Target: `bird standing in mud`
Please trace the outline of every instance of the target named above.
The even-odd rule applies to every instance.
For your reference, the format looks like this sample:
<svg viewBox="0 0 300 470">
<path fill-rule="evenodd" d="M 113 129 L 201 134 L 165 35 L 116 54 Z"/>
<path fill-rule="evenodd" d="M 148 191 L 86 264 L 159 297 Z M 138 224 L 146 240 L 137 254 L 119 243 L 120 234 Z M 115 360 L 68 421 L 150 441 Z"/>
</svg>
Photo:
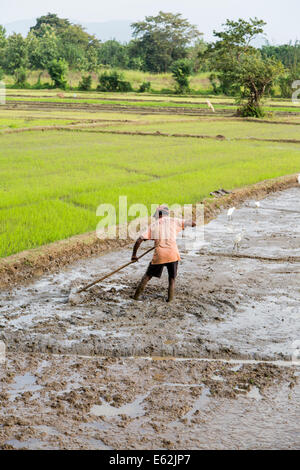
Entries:
<svg viewBox="0 0 300 470">
<path fill-rule="evenodd" d="M 211 109 L 214 113 L 215 111 L 214 106 L 212 104 L 208 99 L 206 102 L 209 109 Z"/>
<path fill-rule="evenodd" d="M 233 207 L 229 209 L 227 213 L 228 220 L 230 220 L 231 222 L 233 214 L 236 208 L 234 207 Z"/>
<path fill-rule="evenodd" d="M 137 300 L 152 277 L 160 278 L 165 266 L 168 271 L 169 281 L 168 296 L 167 301 L 170 302 L 174 299 L 175 285 L 175 280 L 177 275 L 178 263 L 180 256 L 176 241 L 177 234 L 189 226 L 195 227 L 197 222 L 184 220 L 177 218 L 171 218 L 169 215 L 169 207 L 162 205 L 157 208 L 154 215 L 155 220 L 141 236 L 137 239 L 133 248 L 132 261 L 137 261 L 137 251 L 142 242 L 146 240 L 154 240 L 155 245 L 155 249 L 152 261 L 149 265 L 147 270 L 139 284 L 134 295 L 134 299 Z"/>
<path fill-rule="evenodd" d="M 234 242 L 233 250 L 236 250 L 234 251 L 238 252 L 240 245 L 241 242 L 244 236 L 244 229 L 236 235 Z"/>
</svg>

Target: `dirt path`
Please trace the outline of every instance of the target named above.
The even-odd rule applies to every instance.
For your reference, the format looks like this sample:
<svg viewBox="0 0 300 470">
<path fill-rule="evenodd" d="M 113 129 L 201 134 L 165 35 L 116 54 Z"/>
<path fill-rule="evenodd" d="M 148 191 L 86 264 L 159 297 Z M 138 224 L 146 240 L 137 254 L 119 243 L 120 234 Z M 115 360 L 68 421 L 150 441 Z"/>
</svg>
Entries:
<svg viewBox="0 0 300 470">
<path fill-rule="evenodd" d="M 159 281 L 152 281 L 140 302 L 134 302 L 131 297 L 137 283 L 146 268 L 147 260 L 134 265 L 118 277 L 106 281 L 82 295 L 80 304 L 72 305 L 68 302 L 70 287 L 87 282 L 129 260 L 130 248 L 76 263 L 57 275 L 51 274 L 31 284 L 2 292 L 0 296 L 0 339 L 6 343 L 8 352 L 6 365 L 0 365 L 0 443 L 4 448 L 8 446 L 31 448 L 257 448 L 300 448 L 299 415 L 300 388 L 296 381 L 300 370 L 300 361 L 289 362 L 295 349 L 295 341 L 300 340 L 299 307 L 300 186 L 267 196 L 261 203 L 261 209 L 256 209 L 252 200 L 234 212 L 233 221 L 228 221 L 225 211 L 205 227 L 205 242 L 195 244 L 188 238 L 179 242 L 182 259 L 179 269 L 176 299 L 172 305 L 166 303 L 166 275 Z M 240 232 L 244 233 L 237 256 L 233 249 L 235 236 Z M 220 359 L 236 359 L 236 364 Z M 280 258 L 271 262 L 266 258 Z M 267 364 L 261 360 L 274 361 Z"/>
</svg>

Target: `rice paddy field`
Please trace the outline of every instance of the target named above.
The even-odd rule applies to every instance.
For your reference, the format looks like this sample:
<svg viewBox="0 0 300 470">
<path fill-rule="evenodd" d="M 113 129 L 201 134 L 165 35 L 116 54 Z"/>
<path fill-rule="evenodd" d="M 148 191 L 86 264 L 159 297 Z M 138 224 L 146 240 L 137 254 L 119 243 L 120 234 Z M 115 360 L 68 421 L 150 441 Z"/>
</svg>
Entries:
<svg viewBox="0 0 300 470">
<path fill-rule="evenodd" d="M 14 90 L 8 90 L 6 104 L 0 107 L 0 258 L 95 229 L 100 218 L 96 216 L 96 208 L 103 203 L 118 204 L 119 196 L 127 195 L 129 205 L 133 203 L 155 204 L 164 203 L 196 203 L 209 196 L 210 192 L 220 188 L 232 189 L 267 179 L 300 171 L 300 106 L 283 100 L 266 101 L 266 109 L 271 113 L 263 121 L 236 119 L 234 100 L 223 97 L 209 98 L 217 110 L 214 114 L 208 109 L 204 98 L 195 97 L 145 96 L 134 94 L 65 93 L 59 96 L 53 91 Z"/>
</svg>

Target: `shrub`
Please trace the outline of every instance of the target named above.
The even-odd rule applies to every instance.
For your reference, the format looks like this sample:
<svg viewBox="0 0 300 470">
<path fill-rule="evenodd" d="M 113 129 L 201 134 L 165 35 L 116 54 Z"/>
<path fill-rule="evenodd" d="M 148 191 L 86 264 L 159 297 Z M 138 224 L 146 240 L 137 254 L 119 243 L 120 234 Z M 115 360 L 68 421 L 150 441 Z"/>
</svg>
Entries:
<svg viewBox="0 0 300 470">
<path fill-rule="evenodd" d="M 138 90 L 138 92 L 142 92 L 141 93 L 145 92 L 149 92 L 151 89 L 151 82 L 147 81 L 149 82 L 143 82 L 140 86 Z"/>
<path fill-rule="evenodd" d="M 132 91 L 132 87 L 130 83 L 124 80 L 123 79 L 123 75 L 121 74 L 116 71 L 109 72 L 111 73 L 106 72 L 102 73 L 99 77 L 99 84 L 97 88 L 99 91 L 110 92 L 127 92 Z"/>
<path fill-rule="evenodd" d="M 79 89 L 83 91 L 90 91 L 92 86 L 92 76 L 90 75 L 86 75 L 85 77 L 84 75 L 79 83 Z"/>
<path fill-rule="evenodd" d="M 15 76 L 15 85 L 21 88 L 22 88 L 26 87 L 27 83 L 27 72 L 25 68 L 23 67 L 19 67 L 21 68 L 16 69 L 14 74 Z"/>
<path fill-rule="evenodd" d="M 66 75 L 68 69 L 68 65 L 67 64 L 64 60 L 60 59 L 59 60 L 53 59 L 49 64 L 48 71 L 50 76 L 54 83 L 54 86 L 58 88 L 65 89 L 66 89 L 67 86 Z"/>
<path fill-rule="evenodd" d="M 192 67 L 191 63 L 189 60 L 185 59 L 179 59 L 173 63 L 171 70 L 172 70 L 172 75 L 176 82 L 176 93 L 185 93 L 189 91 L 189 76 L 191 75 Z"/>
<path fill-rule="evenodd" d="M 238 107 L 237 114 L 238 116 L 245 117 L 253 117 L 260 118 L 265 116 L 264 110 L 261 107 L 261 106 L 248 103 L 246 103 L 246 104 L 239 108 Z"/>
</svg>

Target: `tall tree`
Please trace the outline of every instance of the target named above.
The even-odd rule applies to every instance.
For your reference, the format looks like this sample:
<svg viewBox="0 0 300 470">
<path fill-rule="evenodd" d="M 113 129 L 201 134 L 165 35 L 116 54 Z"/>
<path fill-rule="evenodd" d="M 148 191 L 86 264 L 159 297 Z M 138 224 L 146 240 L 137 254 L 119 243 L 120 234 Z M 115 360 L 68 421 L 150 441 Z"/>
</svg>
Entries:
<svg viewBox="0 0 300 470">
<path fill-rule="evenodd" d="M 50 62 L 58 57 L 58 39 L 55 32 L 54 28 L 51 26 L 44 23 L 41 27 L 42 36 L 38 37 L 36 35 L 33 31 L 29 32 L 27 38 L 29 60 L 32 67 L 38 69 L 47 69 Z"/>
<path fill-rule="evenodd" d="M 52 27 L 58 35 L 69 27 L 70 23 L 68 19 L 64 19 L 60 18 L 55 14 L 48 13 L 48 14 L 40 17 L 36 19 L 36 25 L 30 28 L 30 31 L 34 32 L 37 37 L 39 37 L 43 36 L 44 32 L 43 25 L 47 25 Z"/>
<path fill-rule="evenodd" d="M 255 48 L 251 45 L 251 41 L 259 34 L 263 34 L 265 22 L 256 18 L 248 20 L 240 19 L 236 21 L 227 20 L 224 25 L 224 30 L 219 32 L 214 30 L 214 36 L 218 39 L 209 47 L 207 52 L 210 56 L 211 67 L 218 72 L 218 78 L 220 82 L 221 91 L 226 94 L 234 94 L 237 90 L 236 83 L 233 83 L 231 74 L 233 66 L 236 66 L 243 54 L 250 54 L 255 53 Z M 212 80 L 215 81 L 215 75 L 212 73 Z"/>
<path fill-rule="evenodd" d="M 26 41 L 21 34 L 14 33 L 8 37 L 4 53 L 5 53 L 4 66 L 5 70 L 9 73 L 14 73 L 16 69 L 28 66 L 28 56 L 27 45 Z"/>
<path fill-rule="evenodd" d="M 5 26 L 0 25 L 0 68 L 4 66 L 5 62 L 5 47 L 7 42 L 6 35 L 6 31 L 4 27 Z"/>
<path fill-rule="evenodd" d="M 189 45 L 201 35 L 196 26 L 189 23 L 187 19 L 182 18 L 182 14 L 173 14 L 160 11 L 157 16 L 146 16 L 144 21 L 138 22 L 132 24 L 133 34 L 136 40 L 135 43 L 137 54 L 142 57 L 147 70 L 155 72 L 165 72 L 169 70 L 172 63 L 177 60 L 186 57 L 187 53 L 187 46 Z"/>
<path fill-rule="evenodd" d="M 222 91 L 228 94 L 233 93 L 237 94 L 242 105 L 238 112 L 244 116 L 254 116 L 258 117 L 263 115 L 263 111 L 261 107 L 261 101 L 266 92 L 270 90 L 275 80 L 282 74 L 284 69 L 280 61 L 271 58 L 263 59 L 261 53 L 251 45 L 251 41 L 259 34 L 263 33 L 264 21 L 255 18 L 248 21 L 241 19 L 237 21 L 226 20 L 224 31 L 219 32 L 213 31 L 217 40 L 210 50 L 213 65 L 218 74 L 218 78 L 221 84 Z"/>
</svg>

